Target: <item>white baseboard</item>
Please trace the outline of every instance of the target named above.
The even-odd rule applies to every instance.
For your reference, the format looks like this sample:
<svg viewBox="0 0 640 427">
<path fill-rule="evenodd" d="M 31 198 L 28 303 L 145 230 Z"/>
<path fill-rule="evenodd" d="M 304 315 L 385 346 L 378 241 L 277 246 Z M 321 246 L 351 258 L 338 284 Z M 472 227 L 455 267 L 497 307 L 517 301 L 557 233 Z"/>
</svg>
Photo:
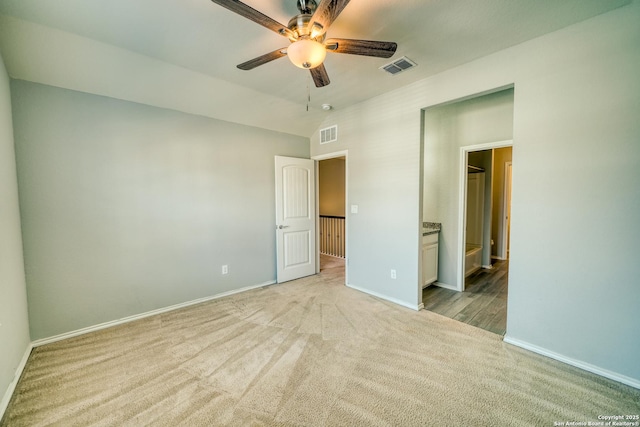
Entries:
<svg viewBox="0 0 640 427">
<path fill-rule="evenodd" d="M 31 343 L 32 347 L 36 347 L 92 332 L 119 325 L 156 315 L 183 308 L 197 304 L 221 298 L 243 292 L 275 284 L 275 281 L 269 281 L 261 284 L 246 287 L 182 303 L 150 311 L 99 324 L 46 338 L 36 340 Z"/>
<path fill-rule="evenodd" d="M 388 301 L 402 306 L 416 311 L 420 311 L 424 307 L 423 304 L 411 304 L 401 300 L 394 298 L 366 289 L 350 284 L 346 284 L 346 286 L 353 289 Z"/>
<path fill-rule="evenodd" d="M 434 285 L 443 288 L 455 291 L 459 291 L 457 287 L 456 286 L 440 282 L 436 282 L 432 284 Z"/>
<path fill-rule="evenodd" d="M 570 365 L 598 375 L 627 385 L 635 388 L 640 389 L 640 380 L 636 379 L 614 372 L 607 370 L 591 364 L 562 355 L 530 343 L 517 339 L 512 338 L 506 335 L 503 340 L 507 343 L 533 352 Z"/>
<path fill-rule="evenodd" d="M 320 252 L 319 253 L 319 254 L 325 256 L 337 259 L 344 260 L 345 260 L 345 257 L 342 257 L 326 253 Z"/>
<path fill-rule="evenodd" d="M 12 397 L 18 382 L 26 365 L 28 359 L 34 347 L 31 342 L 29 343 L 21 360 L 16 370 L 13 381 L 8 386 L 0 403 L 0 420 L 2 419 Z"/>
</svg>

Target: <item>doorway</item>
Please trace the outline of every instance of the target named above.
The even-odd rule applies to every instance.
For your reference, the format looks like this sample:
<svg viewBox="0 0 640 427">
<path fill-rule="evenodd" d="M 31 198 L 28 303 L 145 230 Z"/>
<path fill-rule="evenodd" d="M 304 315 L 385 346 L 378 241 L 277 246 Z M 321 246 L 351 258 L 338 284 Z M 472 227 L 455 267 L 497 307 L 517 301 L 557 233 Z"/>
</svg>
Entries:
<svg viewBox="0 0 640 427">
<path fill-rule="evenodd" d="M 461 291 L 432 286 L 424 289 L 423 298 L 425 309 L 503 336 L 506 331 L 509 260 L 501 255 L 504 250 L 508 253 L 508 233 L 510 217 L 511 173 L 512 148 L 509 140 L 490 144 L 490 149 L 485 146 L 466 147 L 461 150 L 461 167 L 466 179 L 461 179 L 462 192 L 460 215 L 463 243 L 461 253 L 462 258 L 460 271 L 463 287 Z"/>
<path fill-rule="evenodd" d="M 334 279 L 339 275 L 343 284 L 347 284 L 347 217 L 346 213 L 347 199 L 347 152 L 343 151 L 320 156 L 313 157 L 316 162 L 318 180 L 317 185 L 318 200 L 317 204 L 318 256 L 318 273 L 330 276 Z"/>
<path fill-rule="evenodd" d="M 472 261 L 467 259 L 469 249 L 475 249 L 467 247 L 468 225 L 468 199 L 469 195 L 468 186 L 470 172 L 483 172 L 484 176 L 483 181 L 478 184 L 482 192 L 481 209 L 471 213 L 482 216 L 482 220 L 474 222 L 480 223 L 481 235 L 476 235 L 474 243 L 482 250 L 476 255 L 479 259 L 478 263 L 482 268 L 491 269 L 491 260 L 498 257 L 496 252 L 498 248 L 494 248 L 496 241 L 501 241 L 499 248 L 503 247 L 502 230 L 504 229 L 505 205 L 502 199 L 505 193 L 502 189 L 505 185 L 504 180 L 505 163 L 512 159 L 512 140 L 507 140 L 475 145 L 460 148 L 459 177 L 460 175 L 458 228 L 459 246 L 457 269 L 457 290 L 461 292 L 465 290 L 465 280 L 473 271 L 467 270 L 467 263 Z M 493 230 L 498 230 L 500 234 L 499 239 Z M 499 196 L 496 200 L 495 196 Z"/>
<path fill-rule="evenodd" d="M 491 187 L 487 188 L 487 183 L 495 183 L 497 173 L 493 169 L 490 160 L 474 165 L 484 170 L 485 194 L 476 196 L 476 201 L 484 201 L 482 206 L 476 204 L 476 208 L 485 214 L 478 222 L 482 225 L 482 232 L 475 242 L 477 271 L 466 271 L 467 185 L 468 157 L 479 151 L 497 152 L 500 148 L 511 147 L 513 135 L 514 87 L 510 85 L 431 106 L 423 110 L 421 156 L 422 190 L 421 221 L 440 223 L 438 269 L 437 281 L 422 291 L 423 303 L 426 309 L 434 311 L 434 294 L 447 294 L 448 313 L 440 313 L 468 323 L 474 315 L 465 310 L 472 301 L 471 290 L 487 287 L 472 285 L 465 291 L 465 277 L 487 273 L 507 275 L 505 270 L 498 267 L 496 248 L 500 245 L 501 240 L 492 235 L 496 229 L 487 210 L 492 208 L 492 199 L 495 195 Z"/>
</svg>

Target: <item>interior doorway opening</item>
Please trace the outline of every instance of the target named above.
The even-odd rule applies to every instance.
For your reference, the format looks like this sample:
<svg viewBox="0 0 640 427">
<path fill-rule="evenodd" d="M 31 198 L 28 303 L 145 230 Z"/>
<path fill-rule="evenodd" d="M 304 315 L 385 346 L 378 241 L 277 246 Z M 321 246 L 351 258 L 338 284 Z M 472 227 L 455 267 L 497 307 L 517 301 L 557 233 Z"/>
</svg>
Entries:
<svg viewBox="0 0 640 427">
<path fill-rule="evenodd" d="M 495 261 L 508 261 L 510 220 L 511 214 L 511 190 L 512 146 L 467 152 L 466 179 L 465 217 L 464 240 L 464 285 L 463 290 L 467 288 L 470 277 L 481 269 L 492 269 Z"/>
<path fill-rule="evenodd" d="M 467 177 L 461 183 L 463 197 L 461 197 L 462 248 L 460 273 L 463 281 L 462 292 L 438 287 L 425 288 L 423 295 L 425 309 L 501 335 L 506 334 L 508 284 L 509 268 L 508 253 L 511 187 L 512 146 L 483 149 L 461 149 L 461 156 L 464 160 L 461 169 Z"/>
<path fill-rule="evenodd" d="M 508 245 L 503 238 L 505 230 L 506 209 L 510 210 L 510 196 L 508 207 L 505 203 L 505 164 L 512 161 L 512 140 L 507 140 L 460 148 L 460 175 L 458 233 L 460 251 L 458 255 L 457 282 L 456 291 L 465 291 L 467 278 L 481 269 L 491 270 L 493 264 L 491 260 L 506 260 L 506 256 L 502 256 L 503 246 Z M 509 180 L 509 197 L 511 185 Z"/>
<path fill-rule="evenodd" d="M 501 227 L 496 226 L 492 211 L 500 212 L 502 208 L 495 208 L 493 198 L 503 194 L 502 190 L 494 191 L 491 184 L 500 184 L 496 177 L 504 175 L 504 164 L 498 165 L 495 157 L 500 149 L 513 146 L 514 86 L 491 90 L 426 108 L 422 120 L 421 168 L 422 180 L 421 220 L 427 223 L 440 223 L 437 280 L 422 290 L 424 308 L 467 323 L 482 327 L 480 320 L 496 317 L 494 310 L 484 299 L 470 293 L 482 288 L 495 299 L 495 295 L 504 295 L 504 324 L 506 324 L 506 294 L 489 288 L 487 282 L 506 281 L 508 276 L 508 256 L 496 250 L 503 246 Z M 484 309 L 473 313 L 471 303 L 484 300 Z M 473 195 L 475 205 L 468 208 L 467 204 L 469 195 Z M 467 210 L 482 214 L 467 216 Z M 468 194 L 468 189 L 473 186 L 478 190 Z M 475 182 L 472 186 L 468 180 L 472 174 Z M 487 278 L 484 284 L 478 282 L 483 277 Z M 444 299 L 438 300 L 438 295 L 445 295 Z M 493 331 L 504 335 L 504 331 Z"/>
<path fill-rule="evenodd" d="M 332 276 L 341 275 L 345 285 L 347 281 L 347 217 L 346 213 L 347 199 L 347 152 L 340 152 L 314 158 L 317 166 L 318 222 L 318 273 L 327 273 Z"/>
</svg>

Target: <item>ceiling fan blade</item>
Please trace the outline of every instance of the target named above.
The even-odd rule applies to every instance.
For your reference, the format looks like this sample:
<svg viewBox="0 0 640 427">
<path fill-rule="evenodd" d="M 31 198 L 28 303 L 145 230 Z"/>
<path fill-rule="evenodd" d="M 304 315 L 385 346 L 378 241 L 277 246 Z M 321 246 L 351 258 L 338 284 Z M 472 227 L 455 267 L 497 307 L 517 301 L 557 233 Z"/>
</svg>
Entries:
<svg viewBox="0 0 640 427">
<path fill-rule="evenodd" d="M 321 0 L 320 4 L 317 7 L 309 23 L 309 31 L 317 33 L 319 35 L 325 33 L 331 24 L 348 4 L 350 0 Z"/>
<path fill-rule="evenodd" d="M 330 81 L 329 77 L 323 63 L 317 67 L 309 70 L 313 79 L 316 87 L 323 87 L 329 85 Z"/>
<path fill-rule="evenodd" d="M 325 41 L 325 46 L 328 51 L 339 53 L 359 55 L 386 58 L 392 57 L 397 48 L 397 44 L 393 42 L 362 40 L 333 38 Z"/>
<path fill-rule="evenodd" d="M 279 58 L 286 56 L 286 48 L 282 48 L 266 54 L 265 54 L 240 64 L 236 67 L 243 70 L 250 70 L 264 64 Z"/>
<path fill-rule="evenodd" d="M 211 1 L 225 8 L 265 27 L 277 33 L 286 37 L 293 37 L 291 30 L 287 27 L 247 5 L 237 0 L 213 0 Z"/>
</svg>

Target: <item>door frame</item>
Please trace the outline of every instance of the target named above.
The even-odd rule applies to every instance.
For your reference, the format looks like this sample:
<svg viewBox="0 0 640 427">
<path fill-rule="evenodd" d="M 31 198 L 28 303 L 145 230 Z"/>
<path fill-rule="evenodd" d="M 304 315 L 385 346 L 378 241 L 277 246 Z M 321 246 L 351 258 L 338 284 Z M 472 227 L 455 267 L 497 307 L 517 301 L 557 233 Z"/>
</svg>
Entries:
<svg viewBox="0 0 640 427">
<path fill-rule="evenodd" d="M 511 216 L 510 211 L 512 187 L 512 161 L 505 162 L 504 178 L 503 207 L 501 222 L 502 248 L 500 256 L 502 260 L 508 260 L 508 251 L 510 228 L 510 224 Z M 509 214 L 507 219 L 507 213 Z"/>
<path fill-rule="evenodd" d="M 468 154 L 472 152 L 488 150 L 513 146 L 513 140 L 503 140 L 460 147 L 459 168 L 459 186 L 458 205 L 459 209 L 458 220 L 458 257 L 456 265 L 456 290 L 462 293 L 465 289 L 465 258 L 466 252 L 465 248 L 466 236 L 466 229 L 465 231 L 467 208 L 466 204 L 467 194 L 467 178 Z"/>
<path fill-rule="evenodd" d="M 315 161 L 316 175 L 316 247 L 316 273 L 320 273 L 320 251 L 319 247 L 320 243 L 319 231 L 320 233 L 319 220 L 319 161 L 342 157 L 345 157 L 345 285 L 349 283 L 348 279 L 349 239 L 349 208 L 348 210 L 349 190 L 348 180 L 349 174 L 348 150 L 342 150 L 329 153 L 312 156 L 311 159 Z"/>
</svg>

